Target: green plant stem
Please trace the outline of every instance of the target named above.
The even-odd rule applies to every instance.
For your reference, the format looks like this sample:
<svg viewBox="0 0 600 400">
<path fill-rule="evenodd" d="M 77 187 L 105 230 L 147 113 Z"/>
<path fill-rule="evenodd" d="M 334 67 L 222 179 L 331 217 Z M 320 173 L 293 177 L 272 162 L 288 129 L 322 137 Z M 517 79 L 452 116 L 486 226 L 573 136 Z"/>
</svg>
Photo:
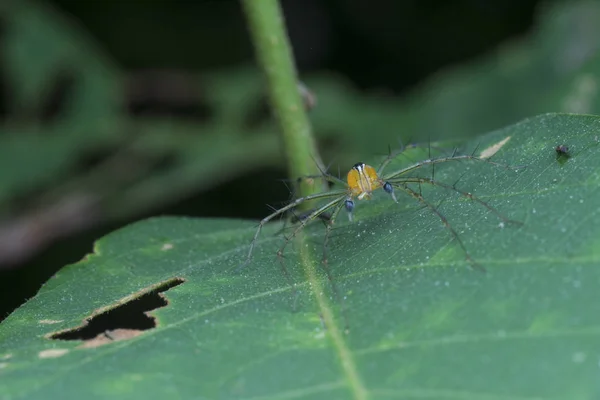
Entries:
<svg viewBox="0 0 600 400">
<path fill-rule="evenodd" d="M 284 20 L 278 0 L 242 0 L 243 5 L 258 60 L 266 76 L 271 106 L 279 122 L 288 166 L 288 174 L 291 179 L 319 174 L 319 169 L 321 165 L 311 127 L 299 92 L 297 75 L 291 50 L 284 24 Z M 318 185 L 310 185 L 306 182 L 302 182 L 300 186 L 300 195 L 304 196 L 317 192 L 323 189 Z"/>
</svg>

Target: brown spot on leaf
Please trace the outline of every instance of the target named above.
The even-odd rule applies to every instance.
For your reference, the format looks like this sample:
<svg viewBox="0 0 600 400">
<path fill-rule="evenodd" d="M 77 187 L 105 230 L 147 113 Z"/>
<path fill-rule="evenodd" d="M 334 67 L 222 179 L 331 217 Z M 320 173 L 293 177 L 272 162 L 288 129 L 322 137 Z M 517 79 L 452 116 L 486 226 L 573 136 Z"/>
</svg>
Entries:
<svg viewBox="0 0 600 400">
<path fill-rule="evenodd" d="M 48 319 L 44 319 L 39 321 L 40 324 L 56 324 L 61 322 L 64 320 L 56 320 Z"/>
<path fill-rule="evenodd" d="M 511 136 L 507 136 L 507 137 L 497 143 L 492 145 L 485 149 L 480 153 L 480 158 L 485 159 L 487 159 L 495 155 L 511 138 Z"/>
<path fill-rule="evenodd" d="M 60 357 L 68 353 L 70 351 L 67 349 L 55 348 L 57 349 L 52 349 L 44 350 L 38 353 L 38 357 L 43 359 L 44 358 L 55 358 Z"/>
</svg>

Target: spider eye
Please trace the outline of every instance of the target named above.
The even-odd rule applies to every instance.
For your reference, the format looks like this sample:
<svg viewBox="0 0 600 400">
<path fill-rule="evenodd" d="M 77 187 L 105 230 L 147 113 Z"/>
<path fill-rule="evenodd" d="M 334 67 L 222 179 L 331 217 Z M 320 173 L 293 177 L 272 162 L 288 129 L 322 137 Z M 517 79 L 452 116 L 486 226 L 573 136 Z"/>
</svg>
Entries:
<svg viewBox="0 0 600 400">
<path fill-rule="evenodd" d="M 345 201 L 345 207 L 347 211 L 347 212 L 351 213 L 353 210 L 355 206 L 354 200 L 348 199 L 346 200 Z"/>
</svg>

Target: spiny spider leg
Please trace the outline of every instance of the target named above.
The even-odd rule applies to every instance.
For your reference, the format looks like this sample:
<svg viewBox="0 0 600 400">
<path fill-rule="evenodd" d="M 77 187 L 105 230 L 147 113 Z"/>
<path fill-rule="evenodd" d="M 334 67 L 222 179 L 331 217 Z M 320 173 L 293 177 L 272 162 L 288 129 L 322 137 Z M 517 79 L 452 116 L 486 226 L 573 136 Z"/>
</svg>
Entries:
<svg viewBox="0 0 600 400">
<path fill-rule="evenodd" d="M 319 170 L 320 174 L 318 175 L 307 175 L 297 178 L 296 179 L 296 185 L 304 181 L 319 179 L 323 179 L 326 183 L 327 182 L 334 184 L 341 184 L 341 186 L 346 186 L 346 182 L 340 178 L 333 175 L 327 172 L 330 168 L 333 161 L 323 170 L 320 165 L 315 162 L 315 164 Z"/>
<path fill-rule="evenodd" d="M 441 221 L 450 232 L 452 235 L 454 240 L 456 240 L 463 251 L 465 255 L 466 260 L 475 268 L 481 271 L 481 272 L 485 272 L 485 269 L 472 258 L 466 248 L 455 229 L 451 225 L 445 216 L 435 207 L 429 202 L 421 195 L 405 185 L 401 184 L 395 184 L 393 186 L 402 190 L 429 208 L 432 212 L 436 214 Z"/>
<path fill-rule="evenodd" d="M 282 254 L 277 253 L 278 257 L 282 271 L 283 271 L 285 277 L 292 289 L 292 309 L 295 313 L 297 304 L 298 294 L 296 284 L 293 280 L 285 264 L 285 260 Z"/>
<path fill-rule="evenodd" d="M 472 156 L 475 156 L 476 153 L 480 147 L 481 143 L 482 142 L 478 142 L 477 144 L 471 153 Z M 495 152 L 494 155 L 496 154 Z"/>
<path fill-rule="evenodd" d="M 434 180 L 435 178 L 435 163 L 433 163 L 432 166 L 431 180 Z M 428 157 L 430 159 L 432 159 L 431 154 L 431 148 L 429 148 Z M 421 192 L 421 185 L 419 188 L 420 194 Z"/>
<path fill-rule="evenodd" d="M 423 160 L 409 166 L 396 171 L 386 176 L 382 179 L 388 180 L 392 179 L 423 167 L 425 166 L 454 161 L 459 161 L 465 159 L 472 159 L 472 156 L 468 155 L 462 155 L 458 156 L 452 155 L 452 156 L 430 159 Z"/>
<path fill-rule="evenodd" d="M 305 219 L 300 221 L 299 224 L 290 235 L 290 236 L 286 238 L 283 244 L 278 251 L 278 256 L 279 254 L 283 255 L 285 249 L 292 239 L 307 225 L 321 214 L 325 212 L 335 205 L 339 203 L 343 203 L 343 199 L 347 196 L 346 191 L 342 191 L 343 195 L 338 196 L 334 200 L 330 201 L 312 212 Z M 329 224 L 333 224 L 334 220 L 333 215 L 330 220 Z M 331 195 L 331 191 L 329 194 Z"/>
<path fill-rule="evenodd" d="M 344 320 L 345 328 L 345 332 L 349 334 L 349 325 L 346 310 L 345 302 L 342 296 L 340 296 L 339 292 L 335 283 L 328 264 L 327 252 L 328 244 L 330 237 L 331 232 L 333 228 L 333 223 L 344 205 L 344 202 L 339 201 L 341 202 L 336 206 L 332 214 L 331 222 L 326 226 L 326 230 L 325 235 L 323 246 L 323 254 L 322 263 L 333 292 L 336 299 L 341 306 L 341 313 Z"/>
<path fill-rule="evenodd" d="M 315 180 L 319 179 L 323 180 L 319 189 L 324 191 L 328 190 L 328 187 L 324 185 L 326 181 L 330 183 L 335 183 L 335 177 L 325 172 L 317 165 L 317 167 L 321 174 L 315 175 L 306 175 L 296 178 L 292 180 L 295 184 L 294 190 L 290 192 L 292 198 L 294 198 L 299 189 L 301 184 L 305 182 L 312 186 L 315 184 Z"/>
<path fill-rule="evenodd" d="M 406 151 L 406 150 L 419 147 L 419 144 L 410 144 L 405 146 L 401 144 L 401 146 L 398 150 L 392 151 L 390 147 L 388 145 L 388 156 L 382 161 L 377 170 L 378 177 L 379 176 L 381 176 L 386 166 L 394 159 Z"/>
<path fill-rule="evenodd" d="M 278 258 L 281 264 L 282 269 L 287 277 L 291 278 L 291 277 L 285 265 L 285 249 L 291 241 L 305 226 L 334 206 L 335 208 L 328 223 L 326 229 L 326 234 L 323 251 L 323 267 L 335 297 L 342 307 L 342 313 L 345 325 L 345 331 L 349 332 L 349 327 L 344 305 L 336 285 L 334 281 L 326 259 L 326 249 L 330 232 L 337 216 L 344 204 L 344 199 L 347 196 L 341 196 L 327 203 L 326 204 L 310 213 L 307 217 L 299 222 L 300 225 L 288 236 L 285 236 L 285 241 L 277 253 Z M 294 296 L 296 296 L 296 287 L 293 283 Z"/>
<path fill-rule="evenodd" d="M 323 179 L 328 182 L 335 184 L 339 184 L 343 186 L 346 186 L 346 182 L 340 178 L 328 173 L 324 173 L 320 175 L 310 175 L 298 178 L 297 177 L 297 182 L 299 182 L 303 180 L 318 179 Z"/>
<path fill-rule="evenodd" d="M 288 276 L 287 270 L 284 264 L 284 253 L 287 246 L 296 235 L 309 223 L 320 215 L 324 213 L 332 207 L 335 207 L 326 230 L 326 232 L 329 232 L 335 221 L 335 219 L 344 204 L 344 199 L 348 196 L 345 194 L 327 203 L 315 210 L 303 220 L 299 221 L 299 226 L 288 236 L 286 236 L 284 243 L 278 251 L 277 254 L 283 268 Z M 342 310 L 344 310 L 343 303 L 340 296 L 326 261 L 323 266 L 327 277 L 331 285 L 336 300 L 342 304 Z M 344 311 L 343 316 L 345 324 L 345 332 L 349 331 L 347 318 Z M 327 238 L 324 245 L 325 247 L 327 244 Z"/>
<path fill-rule="evenodd" d="M 293 209 L 288 211 L 292 214 L 291 217 L 285 219 L 283 227 L 273 235 L 279 235 L 287 229 L 291 229 L 287 225 L 288 221 L 292 224 L 296 224 L 301 221 L 309 218 L 314 209 L 309 211 L 297 212 Z M 325 212 L 315 217 L 319 219 L 324 223 L 327 227 L 327 225 L 331 219 L 331 214 Z M 277 210 L 273 208 L 274 212 Z"/>
<path fill-rule="evenodd" d="M 260 221 L 254 236 L 251 242 L 246 261 L 242 265 L 237 268 L 237 271 L 241 270 L 251 262 L 252 254 L 261 231 L 264 225 L 274 218 L 284 213 L 289 210 L 294 208 L 307 201 L 338 196 L 347 194 L 345 190 L 339 190 L 337 191 L 333 191 L 305 196 L 297 199 L 264 218 Z M 305 227 L 306 222 L 302 220 L 301 225 Z"/>
<path fill-rule="evenodd" d="M 424 160 L 407 167 L 403 168 L 388 175 L 383 177 L 382 179 L 387 180 L 393 179 L 397 177 L 420 168 L 424 166 L 436 164 L 453 161 L 469 160 L 480 161 L 489 164 L 509 169 L 525 168 L 527 166 L 513 166 L 492 161 L 478 157 L 470 155 L 455 155 L 451 156 Z"/>
<path fill-rule="evenodd" d="M 415 163 L 415 161 L 403 153 L 407 150 L 424 146 L 420 143 L 412 143 L 406 146 L 401 143 L 400 148 L 394 151 L 391 150 L 390 146 L 388 146 L 388 153 L 387 157 L 383 160 L 377 169 L 378 176 L 382 176 L 383 172 L 389 163 L 393 160 L 400 155 L 404 155 L 409 161 Z M 427 142 L 429 157 L 431 160 L 431 149 L 434 149 L 438 151 L 443 151 L 440 148 L 432 145 L 431 142 Z M 454 149 L 452 156 L 455 156 L 457 149 Z"/>
<path fill-rule="evenodd" d="M 467 198 L 480 204 L 493 213 L 500 219 L 504 222 L 516 225 L 522 225 L 523 223 L 519 221 L 513 220 L 506 217 L 493 207 L 488 204 L 472 193 L 461 190 L 455 187 L 455 185 L 450 185 L 437 181 L 432 180 L 428 178 L 419 178 L 407 177 L 397 182 L 389 181 L 394 185 L 399 185 L 405 183 L 414 183 L 421 184 L 425 183 L 434 186 L 438 186 L 448 190 L 451 190 Z"/>
<path fill-rule="evenodd" d="M 326 265 L 328 261 L 327 256 L 327 248 L 331 232 L 333 228 L 333 223 L 344 205 L 344 203 L 340 201 L 341 202 L 337 205 L 336 205 L 334 210 L 331 216 L 330 223 L 326 225 L 326 230 L 324 240 L 323 255 L 322 262 Z"/>
</svg>

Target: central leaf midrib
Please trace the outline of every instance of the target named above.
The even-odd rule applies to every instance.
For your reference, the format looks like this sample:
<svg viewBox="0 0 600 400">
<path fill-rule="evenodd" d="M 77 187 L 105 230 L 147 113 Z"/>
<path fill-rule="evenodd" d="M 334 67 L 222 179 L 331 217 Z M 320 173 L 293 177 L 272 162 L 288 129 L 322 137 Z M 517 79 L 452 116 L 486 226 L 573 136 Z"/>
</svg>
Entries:
<svg viewBox="0 0 600 400">
<path fill-rule="evenodd" d="M 305 238 L 301 231 L 296 238 L 300 245 L 300 262 L 310 287 L 314 295 L 326 328 L 326 333 L 331 340 L 336 353 L 340 361 L 343 373 L 348 383 L 349 388 L 353 394 L 353 398 L 361 400 L 366 400 L 368 396 L 367 390 L 363 383 L 358 371 L 353 357 L 347 345 L 343 331 L 338 324 L 334 316 L 334 312 L 328 299 L 325 295 L 322 284 L 322 280 L 318 277 L 316 269 L 319 264 L 311 250 L 311 246 L 305 246 Z"/>
</svg>

